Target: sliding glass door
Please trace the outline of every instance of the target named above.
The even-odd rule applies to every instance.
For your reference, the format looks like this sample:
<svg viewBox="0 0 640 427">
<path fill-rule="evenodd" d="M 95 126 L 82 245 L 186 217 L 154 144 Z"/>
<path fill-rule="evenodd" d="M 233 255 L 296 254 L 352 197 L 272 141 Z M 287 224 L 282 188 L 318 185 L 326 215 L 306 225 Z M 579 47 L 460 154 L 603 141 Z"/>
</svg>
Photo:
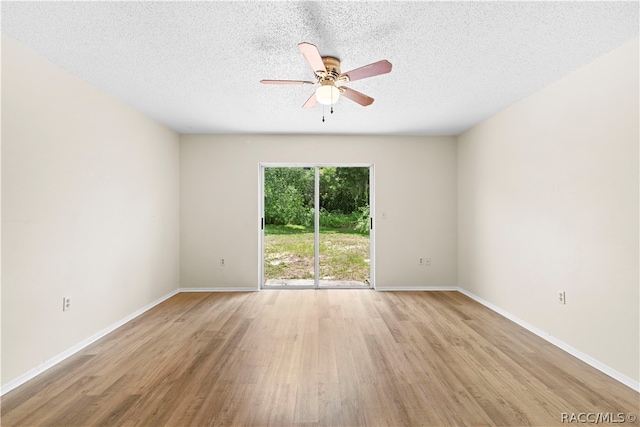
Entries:
<svg viewBox="0 0 640 427">
<path fill-rule="evenodd" d="M 373 287 L 373 249 L 371 224 L 373 166 L 368 165 L 272 165 L 260 165 L 260 275 L 262 288 L 304 288 L 333 287 L 366 288 Z"/>
</svg>

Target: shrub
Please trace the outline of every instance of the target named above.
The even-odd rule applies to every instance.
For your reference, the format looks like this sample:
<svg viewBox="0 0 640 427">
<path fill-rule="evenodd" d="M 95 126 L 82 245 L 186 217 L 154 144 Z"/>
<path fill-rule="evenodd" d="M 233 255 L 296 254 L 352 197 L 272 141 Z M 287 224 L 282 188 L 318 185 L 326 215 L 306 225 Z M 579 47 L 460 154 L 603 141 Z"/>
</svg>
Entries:
<svg viewBox="0 0 640 427">
<path fill-rule="evenodd" d="M 353 214 L 344 214 L 340 211 L 332 211 L 332 212 L 321 209 L 320 214 L 320 226 L 330 228 L 353 228 L 357 220 L 357 216 Z"/>
<path fill-rule="evenodd" d="M 355 224 L 354 231 L 360 234 L 369 235 L 370 231 L 370 209 L 369 204 L 365 206 L 358 209 L 358 217 Z"/>
</svg>

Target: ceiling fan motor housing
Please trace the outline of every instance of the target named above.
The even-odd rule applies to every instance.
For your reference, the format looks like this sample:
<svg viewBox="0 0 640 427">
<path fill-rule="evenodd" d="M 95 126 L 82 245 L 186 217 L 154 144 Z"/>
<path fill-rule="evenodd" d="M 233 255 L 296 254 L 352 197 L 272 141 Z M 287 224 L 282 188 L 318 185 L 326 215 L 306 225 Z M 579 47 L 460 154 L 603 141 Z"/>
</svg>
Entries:
<svg viewBox="0 0 640 427">
<path fill-rule="evenodd" d="M 321 58 L 326 68 L 326 72 L 316 72 L 316 76 L 318 77 L 320 81 L 328 80 L 332 82 L 336 81 L 340 75 L 340 61 L 338 58 L 327 56 Z"/>
</svg>

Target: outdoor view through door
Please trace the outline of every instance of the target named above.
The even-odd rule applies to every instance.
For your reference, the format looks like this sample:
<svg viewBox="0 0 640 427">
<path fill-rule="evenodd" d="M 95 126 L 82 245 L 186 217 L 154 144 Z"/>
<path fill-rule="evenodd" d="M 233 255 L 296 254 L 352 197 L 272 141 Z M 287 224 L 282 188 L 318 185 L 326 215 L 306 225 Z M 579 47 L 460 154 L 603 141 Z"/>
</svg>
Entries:
<svg viewBox="0 0 640 427">
<path fill-rule="evenodd" d="M 263 288 L 282 287 L 358 287 L 371 288 L 370 199 L 370 167 L 337 167 L 333 166 L 297 167 L 268 167 L 263 168 L 263 210 L 264 214 L 263 241 Z"/>
</svg>

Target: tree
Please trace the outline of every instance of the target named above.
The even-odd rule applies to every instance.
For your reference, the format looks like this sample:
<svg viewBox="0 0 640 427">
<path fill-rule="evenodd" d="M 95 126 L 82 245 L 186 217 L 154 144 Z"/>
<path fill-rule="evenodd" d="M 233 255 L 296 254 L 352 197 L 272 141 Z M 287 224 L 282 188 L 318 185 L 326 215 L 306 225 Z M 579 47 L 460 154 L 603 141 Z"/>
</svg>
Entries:
<svg viewBox="0 0 640 427">
<path fill-rule="evenodd" d="M 284 225 L 288 224 L 303 225 L 311 225 L 313 216 L 309 220 L 309 212 L 313 210 L 313 171 L 300 168 L 265 168 L 265 175 L 264 193 L 265 201 L 265 220 L 266 224 Z"/>
<path fill-rule="evenodd" d="M 320 207 L 325 210 L 331 212 L 340 212 L 346 214 L 351 214 L 361 208 L 369 205 L 369 168 L 361 167 L 327 167 L 320 169 Z"/>
<path fill-rule="evenodd" d="M 283 225 L 290 224 L 310 226 L 313 222 L 314 196 L 314 171 L 308 168 L 265 168 L 265 219 L 267 224 Z M 350 216 L 354 215 L 361 216 L 364 208 L 369 208 L 369 168 L 361 167 L 323 167 L 319 169 L 320 199 L 320 212 L 328 212 Z"/>
</svg>

